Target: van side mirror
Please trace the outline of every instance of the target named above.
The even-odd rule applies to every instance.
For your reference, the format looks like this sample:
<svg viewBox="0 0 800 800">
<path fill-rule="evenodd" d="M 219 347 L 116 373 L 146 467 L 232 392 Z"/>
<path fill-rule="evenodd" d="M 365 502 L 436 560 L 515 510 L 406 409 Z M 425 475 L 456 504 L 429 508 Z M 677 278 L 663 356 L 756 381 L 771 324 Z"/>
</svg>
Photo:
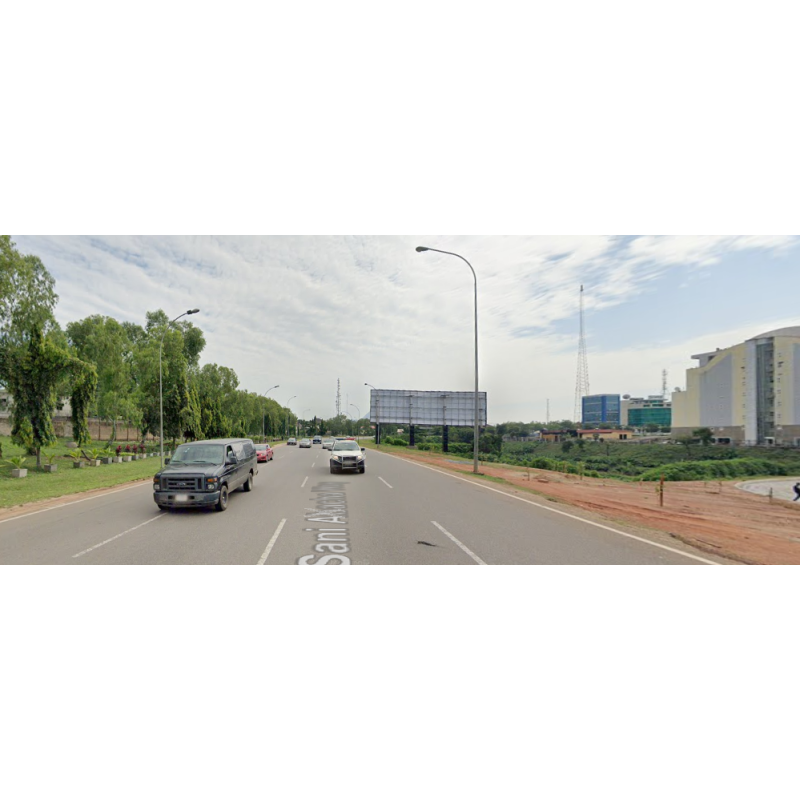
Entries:
<svg viewBox="0 0 800 800">
<path fill-rule="evenodd" d="M 170 459 L 171 460 L 169 457 L 165 457 L 164 461 L 165 465 L 170 463 Z"/>
<path fill-rule="evenodd" d="M 234 453 L 229 453 L 226 459 L 226 465 L 234 465 L 238 463 L 238 459 Z"/>
<path fill-rule="evenodd" d="M 366 450 L 366 448 L 365 447 L 361 447 L 361 452 L 365 452 Z"/>
</svg>

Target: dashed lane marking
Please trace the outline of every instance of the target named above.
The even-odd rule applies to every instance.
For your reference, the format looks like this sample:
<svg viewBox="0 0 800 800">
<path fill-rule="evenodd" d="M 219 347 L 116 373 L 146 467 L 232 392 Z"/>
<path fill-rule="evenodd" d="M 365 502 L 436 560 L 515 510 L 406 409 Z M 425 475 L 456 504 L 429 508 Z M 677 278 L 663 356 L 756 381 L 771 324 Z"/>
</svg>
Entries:
<svg viewBox="0 0 800 800">
<path fill-rule="evenodd" d="M 286 522 L 286 519 L 282 519 L 260 559 L 257 565 L 264 565 Z"/>
<path fill-rule="evenodd" d="M 379 480 L 383 482 L 388 488 L 392 489 L 393 487 L 386 481 L 381 477 L 379 477 Z"/>
<path fill-rule="evenodd" d="M 431 523 L 454 542 L 479 565 L 485 565 L 487 564 L 483 561 L 453 535 L 437 522 L 433 521 Z"/>
<path fill-rule="evenodd" d="M 73 558 L 78 558 L 111 542 L 125 535 L 153 522 L 163 519 L 167 515 L 161 514 L 160 515 L 152 518 L 144 522 L 110 538 L 74 555 Z"/>
<path fill-rule="evenodd" d="M 304 488 L 308 480 L 308 476 L 306 476 L 302 484 L 301 485 L 301 489 Z"/>
</svg>

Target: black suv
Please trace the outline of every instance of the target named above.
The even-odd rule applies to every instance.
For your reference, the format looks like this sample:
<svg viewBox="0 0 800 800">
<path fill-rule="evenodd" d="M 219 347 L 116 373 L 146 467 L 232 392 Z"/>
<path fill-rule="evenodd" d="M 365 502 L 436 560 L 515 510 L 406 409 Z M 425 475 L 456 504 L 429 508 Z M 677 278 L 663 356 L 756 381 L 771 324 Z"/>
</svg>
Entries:
<svg viewBox="0 0 800 800">
<path fill-rule="evenodd" d="M 189 443 L 178 446 L 171 459 L 167 459 L 163 470 L 156 474 L 153 479 L 154 499 L 160 510 L 175 508 L 214 506 L 217 511 L 226 511 L 229 493 L 241 486 L 246 493 L 252 490 L 254 477 L 258 472 L 256 452 L 252 439 L 216 439 Z"/>
</svg>

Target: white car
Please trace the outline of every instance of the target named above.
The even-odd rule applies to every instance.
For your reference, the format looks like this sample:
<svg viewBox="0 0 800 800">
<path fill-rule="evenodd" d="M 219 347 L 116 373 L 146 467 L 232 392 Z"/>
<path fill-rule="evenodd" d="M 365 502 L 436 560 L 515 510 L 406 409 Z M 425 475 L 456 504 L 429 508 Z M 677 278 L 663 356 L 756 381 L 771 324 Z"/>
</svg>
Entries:
<svg viewBox="0 0 800 800">
<path fill-rule="evenodd" d="M 366 449 L 359 446 L 357 442 L 353 441 L 337 441 L 334 442 L 330 458 L 330 473 L 340 473 L 346 471 L 356 471 L 363 474 L 365 471 L 365 455 Z"/>
</svg>

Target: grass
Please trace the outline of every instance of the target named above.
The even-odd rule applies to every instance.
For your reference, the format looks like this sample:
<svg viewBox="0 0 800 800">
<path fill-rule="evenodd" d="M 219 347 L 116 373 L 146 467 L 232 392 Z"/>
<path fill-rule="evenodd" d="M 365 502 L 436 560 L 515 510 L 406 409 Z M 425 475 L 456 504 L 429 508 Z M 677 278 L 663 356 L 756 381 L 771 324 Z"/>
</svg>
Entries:
<svg viewBox="0 0 800 800">
<path fill-rule="evenodd" d="M 72 460 L 66 456 L 69 450 L 66 439 L 60 440 L 58 444 L 46 450 L 57 455 L 53 461 L 58 467 L 58 472 L 50 473 L 37 469 L 35 457 L 25 455 L 24 450 L 11 442 L 10 437 L 0 437 L 4 456 L 0 464 L 0 508 L 6 508 L 27 503 L 69 495 L 99 488 L 104 488 L 152 477 L 160 467 L 160 460 L 156 458 L 76 469 L 72 468 Z M 23 467 L 29 471 L 25 478 L 17 479 L 11 477 L 12 466 L 5 462 L 7 458 L 21 455 L 27 459 Z M 88 449 L 104 446 L 104 442 L 90 445 Z M 43 457 L 42 464 L 47 463 Z"/>
</svg>

